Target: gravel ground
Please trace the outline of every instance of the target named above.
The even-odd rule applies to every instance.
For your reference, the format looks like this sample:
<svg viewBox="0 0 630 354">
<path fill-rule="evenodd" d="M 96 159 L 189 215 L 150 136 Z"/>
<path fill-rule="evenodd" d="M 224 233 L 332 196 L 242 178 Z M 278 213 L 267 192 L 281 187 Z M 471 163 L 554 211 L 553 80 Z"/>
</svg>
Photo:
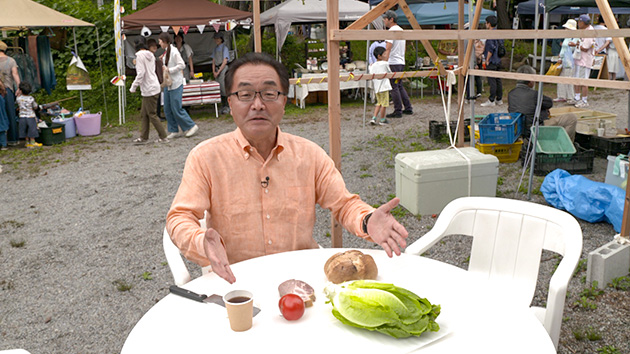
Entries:
<svg viewBox="0 0 630 354">
<path fill-rule="evenodd" d="M 142 315 L 167 294 L 172 278 L 163 254 L 161 240 L 166 214 L 179 183 L 185 159 L 189 150 L 203 140 L 235 129 L 230 117 L 214 118 L 214 112 L 197 112 L 200 133 L 191 139 L 179 138 L 166 145 L 154 143 L 135 147 L 130 141 L 137 136 L 137 126 L 104 128 L 100 137 L 77 137 L 64 144 L 30 152 L 22 148 L 0 152 L 4 172 L 0 176 L 1 213 L 0 220 L 0 349 L 24 348 L 33 353 L 115 353 L 120 351 L 127 336 Z M 429 119 L 445 120 L 441 100 L 434 97 L 414 100 L 415 115 L 393 120 L 390 126 L 363 127 L 363 105 L 344 105 L 341 118 L 342 170 L 349 189 L 371 204 L 382 204 L 395 194 L 394 156 L 399 152 L 423 149 L 443 149 L 447 144 L 432 141 L 427 134 Z M 588 286 L 584 283 L 586 262 L 571 282 L 565 308 L 559 353 L 594 353 L 607 346 L 607 353 L 630 353 L 630 305 L 629 292 L 610 288 L 590 299 L 598 308 L 589 311 L 575 304 Z M 329 150 L 327 110 L 321 106 L 303 111 L 291 110 L 281 125 L 284 131 L 307 137 Z M 625 91 L 600 90 L 590 96 L 592 109 L 617 113 L 619 129 L 627 127 L 628 103 Z M 615 232 L 609 223 L 592 224 L 580 221 L 584 237 L 583 260 L 593 250 L 611 240 Z M 465 267 L 470 243 L 454 237 L 428 256 Z M 521 169 L 520 163 L 500 164 L 501 183 L 497 195 L 526 200 L 526 194 L 517 192 Z M 399 220 L 409 229 L 410 243 L 428 231 L 436 220 L 430 215 L 417 217 L 400 209 Z M 320 245 L 330 248 L 330 217 L 328 211 L 319 210 L 314 236 Z M 545 254 L 535 304 L 544 303 L 549 275 L 558 260 Z M 606 159 L 596 158 L 593 174 L 586 176 L 597 181 L 605 181 Z M 345 233 L 343 247 L 370 248 L 375 246 Z M 476 104 L 475 114 L 486 114 L 495 111 Z M 543 197 L 534 192 L 532 201 L 545 204 Z M 535 177 L 534 188 L 540 187 L 543 177 Z"/>
</svg>

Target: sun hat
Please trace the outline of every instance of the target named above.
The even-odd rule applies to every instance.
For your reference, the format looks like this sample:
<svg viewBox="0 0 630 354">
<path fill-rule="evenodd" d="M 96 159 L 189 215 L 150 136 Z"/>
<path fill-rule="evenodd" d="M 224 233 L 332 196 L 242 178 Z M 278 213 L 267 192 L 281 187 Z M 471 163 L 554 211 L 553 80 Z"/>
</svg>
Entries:
<svg viewBox="0 0 630 354">
<path fill-rule="evenodd" d="M 577 26 L 577 24 L 575 20 L 573 19 L 569 19 L 569 21 L 568 19 L 564 25 L 563 23 L 563 27 L 567 29 L 576 30 Z"/>
<path fill-rule="evenodd" d="M 591 20 L 589 16 L 585 14 L 581 14 L 577 19 L 579 21 L 581 21 L 587 24 L 590 24 L 591 22 Z"/>
<path fill-rule="evenodd" d="M 6 51 L 7 47 L 8 47 L 6 43 L 2 41 L 0 41 L 0 51 Z"/>
</svg>

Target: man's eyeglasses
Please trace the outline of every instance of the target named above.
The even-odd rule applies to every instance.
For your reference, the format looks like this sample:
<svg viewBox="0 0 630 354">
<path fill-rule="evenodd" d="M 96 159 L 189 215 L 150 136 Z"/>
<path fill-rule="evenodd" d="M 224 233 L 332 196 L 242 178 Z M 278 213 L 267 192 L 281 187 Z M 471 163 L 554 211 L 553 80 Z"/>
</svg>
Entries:
<svg viewBox="0 0 630 354">
<path fill-rule="evenodd" d="M 230 95 L 236 95 L 239 101 L 244 102 L 250 102 L 254 100 L 257 94 L 259 94 L 262 101 L 266 102 L 270 102 L 278 100 L 279 95 L 283 95 L 285 94 L 279 91 L 275 90 L 268 89 L 270 90 L 253 91 L 255 90 L 241 90 L 234 92 L 230 93 Z"/>
</svg>

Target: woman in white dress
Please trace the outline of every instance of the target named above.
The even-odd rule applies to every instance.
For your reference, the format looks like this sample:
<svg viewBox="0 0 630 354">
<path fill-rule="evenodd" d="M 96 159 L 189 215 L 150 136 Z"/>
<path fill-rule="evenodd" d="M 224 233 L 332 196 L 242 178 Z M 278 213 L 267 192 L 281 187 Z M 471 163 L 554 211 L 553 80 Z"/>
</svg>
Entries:
<svg viewBox="0 0 630 354">
<path fill-rule="evenodd" d="M 565 77 L 573 77 L 574 62 L 573 59 L 573 47 L 569 46 L 569 43 L 576 40 L 572 38 L 565 38 L 562 43 L 561 52 L 560 50 L 558 63 L 562 64 L 562 70 L 560 76 Z M 565 102 L 574 98 L 574 86 L 571 84 L 557 84 L 557 97 L 552 101 L 557 102 Z M 565 29 L 576 30 L 577 26 L 577 22 L 573 19 L 569 19 L 563 26 Z"/>
</svg>

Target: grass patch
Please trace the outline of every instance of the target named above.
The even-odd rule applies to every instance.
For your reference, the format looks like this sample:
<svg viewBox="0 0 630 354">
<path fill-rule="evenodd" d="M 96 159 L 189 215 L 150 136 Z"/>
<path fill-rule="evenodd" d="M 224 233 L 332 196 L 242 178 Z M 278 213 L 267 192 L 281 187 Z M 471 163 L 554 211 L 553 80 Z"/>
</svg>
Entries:
<svg viewBox="0 0 630 354">
<path fill-rule="evenodd" d="M 0 229 L 11 228 L 17 229 L 23 227 L 24 225 L 24 223 L 13 220 L 8 220 L 1 223 L 0 224 Z"/>
<path fill-rule="evenodd" d="M 143 280 L 148 281 L 146 280 L 151 280 L 153 279 L 151 273 L 151 272 L 146 271 L 144 272 L 143 272 L 141 276 Z"/>
<path fill-rule="evenodd" d="M 586 340 L 592 341 L 596 341 L 601 340 L 602 336 L 601 333 L 589 326 L 587 329 L 577 329 L 573 331 L 574 338 L 579 341 Z"/>
<path fill-rule="evenodd" d="M 121 292 L 128 291 L 132 289 L 133 285 L 126 282 L 126 281 L 122 279 L 118 279 L 112 282 L 112 283 L 116 288 L 117 290 Z"/>
<path fill-rule="evenodd" d="M 10 243 L 11 247 L 16 248 L 23 248 L 26 244 L 27 243 L 23 240 L 10 240 Z"/>
<path fill-rule="evenodd" d="M 597 349 L 597 353 L 602 354 L 620 354 L 621 352 L 616 347 L 612 346 L 605 346 Z"/>
<path fill-rule="evenodd" d="M 614 278 L 609 286 L 617 290 L 624 291 L 630 290 L 630 277 L 628 276 L 624 276 L 622 277 Z"/>
<path fill-rule="evenodd" d="M 359 175 L 359 178 L 364 179 L 364 178 L 373 177 L 373 175 L 371 174 L 366 173 L 364 174 Z"/>
</svg>

